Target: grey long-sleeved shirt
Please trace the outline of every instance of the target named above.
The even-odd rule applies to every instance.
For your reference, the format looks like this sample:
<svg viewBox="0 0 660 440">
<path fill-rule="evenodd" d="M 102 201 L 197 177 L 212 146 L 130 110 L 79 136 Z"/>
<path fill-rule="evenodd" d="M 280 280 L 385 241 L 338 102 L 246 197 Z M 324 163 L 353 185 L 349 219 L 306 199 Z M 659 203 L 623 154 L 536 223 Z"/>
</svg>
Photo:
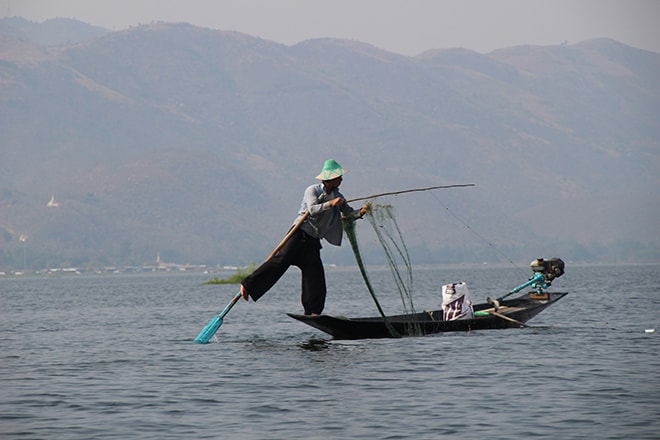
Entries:
<svg viewBox="0 0 660 440">
<path fill-rule="evenodd" d="M 309 210 L 310 215 L 307 219 L 300 227 L 303 231 L 312 236 L 321 239 L 323 238 L 333 245 L 340 246 L 342 241 L 343 231 L 341 221 L 341 215 L 355 218 L 359 218 L 359 210 L 355 210 L 347 204 L 340 207 L 333 207 L 328 202 L 338 197 L 345 197 L 335 188 L 331 194 L 327 194 L 322 183 L 318 183 L 308 187 L 305 191 L 300 210 L 294 224 Z"/>
</svg>

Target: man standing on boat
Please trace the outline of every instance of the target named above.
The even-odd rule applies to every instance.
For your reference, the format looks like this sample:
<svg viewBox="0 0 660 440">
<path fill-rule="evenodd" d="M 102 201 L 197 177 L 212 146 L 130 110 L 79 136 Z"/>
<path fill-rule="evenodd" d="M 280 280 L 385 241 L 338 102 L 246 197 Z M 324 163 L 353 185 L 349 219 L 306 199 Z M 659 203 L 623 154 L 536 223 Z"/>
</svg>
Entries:
<svg viewBox="0 0 660 440">
<path fill-rule="evenodd" d="M 335 160 L 330 159 L 325 161 L 322 171 L 316 178 L 322 182 L 309 186 L 305 191 L 300 210 L 295 221 L 294 226 L 304 217 L 305 219 L 284 244 L 280 250 L 241 282 L 240 293 L 247 302 L 249 295 L 255 302 L 266 293 L 281 277 L 291 265 L 300 267 L 302 275 L 302 288 L 301 301 L 306 315 L 319 315 L 324 307 L 326 295 L 326 285 L 323 265 L 320 255 L 321 244 L 320 240 L 324 239 L 333 245 L 341 246 L 343 231 L 341 221 L 342 215 L 354 219 L 361 218 L 366 212 L 366 207 L 356 210 L 350 207 L 338 189 L 346 172 Z"/>
</svg>

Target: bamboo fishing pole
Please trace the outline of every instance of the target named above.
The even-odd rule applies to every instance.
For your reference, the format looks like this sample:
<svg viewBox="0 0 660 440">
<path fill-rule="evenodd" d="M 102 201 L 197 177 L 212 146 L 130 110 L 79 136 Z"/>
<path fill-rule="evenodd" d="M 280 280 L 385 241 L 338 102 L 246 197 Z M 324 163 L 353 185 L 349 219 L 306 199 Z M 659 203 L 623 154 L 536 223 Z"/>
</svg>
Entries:
<svg viewBox="0 0 660 440">
<path fill-rule="evenodd" d="M 414 192 L 418 192 L 459 187 L 468 187 L 475 186 L 475 184 L 472 183 L 468 184 L 458 184 L 435 186 L 430 187 L 409 189 L 397 191 L 381 193 L 363 197 L 354 198 L 346 201 L 347 203 L 356 201 L 372 199 L 385 196 L 393 195 L 397 195 Z M 298 220 L 283 239 L 268 257 L 266 261 L 268 261 L 279 252 L 284 245 L 297 230 L 304 221 L 309 217 L 310 213 L 308 209 Z"/>
<path fill-rule="evenodd" d="M 406 193 L 426 191 L 438 189 L 443 189 L 459 187 L 471 187 L 476 185 L 471 183 L 469 184 L 457 184 L 436 186 L 421 188 L 410 189 L 398 191 L 388 192 L 362 197 L 346 200 L 349 202 L 364 200 L 386 196 L 393 195 L 397 195 Z"/>
</svg>

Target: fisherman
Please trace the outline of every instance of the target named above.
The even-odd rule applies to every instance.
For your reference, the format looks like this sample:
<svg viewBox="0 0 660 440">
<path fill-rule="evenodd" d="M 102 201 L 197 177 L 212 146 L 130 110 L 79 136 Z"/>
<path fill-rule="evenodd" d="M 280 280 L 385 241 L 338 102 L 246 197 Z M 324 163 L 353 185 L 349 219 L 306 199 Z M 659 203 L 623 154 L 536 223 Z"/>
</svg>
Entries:
<svg viewBox="0 0 660 440">
<path fill-rule="evenodd" d="M 316 178 L 321 181 L 308 187 L 305 191 L 300 210 L 296 219 L 294 225 L 309 211 L 308 216 L 278 252 L 259 267 L 241 282 L 240 293 L 247 302 L 250 296 L 255 302 L 264 295 L 281 277 L 291 265 L 300 267 L 302 277 L 302 290 L 301 299 L 305 315 L 320 315 L 324 307 L 326 295 L 326 285 L 323 265 L 320 255 L 321 244 L 320 240 L 324 239 L 332 245 L 341 246 L 343 231 L 341 221 L 342 216 L 355 219 L 360 218 L 368 211 L 366 205 L 358 210 L 352 209 L 338 189 L 347 170 L 343 169 L 335 160 L 330 159 L 325 161 L 322 171 Z"/>
</svg>

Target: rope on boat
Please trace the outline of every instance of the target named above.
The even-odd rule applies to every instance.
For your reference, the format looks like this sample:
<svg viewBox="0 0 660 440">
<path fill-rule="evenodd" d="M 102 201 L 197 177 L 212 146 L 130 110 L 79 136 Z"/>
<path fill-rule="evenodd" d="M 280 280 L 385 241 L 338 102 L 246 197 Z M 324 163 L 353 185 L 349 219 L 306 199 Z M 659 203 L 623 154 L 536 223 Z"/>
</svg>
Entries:
<svg viewBox="0 0 660 440">
<path fill-rule="evenodd" d="M 520 269 L 520 266 L 515 263 L 510 257 L 497 247 L 490 241 L 484 237 L 476 231 L 470 225 L 451 210 L 436 196 L 434 196 L 438 204 L 440 204 L 445 210 L 448 213 L 456 220 L 460 223 L 471 233 L 484 242 L 502 256 L 516 269 Z"/>
</svg>

